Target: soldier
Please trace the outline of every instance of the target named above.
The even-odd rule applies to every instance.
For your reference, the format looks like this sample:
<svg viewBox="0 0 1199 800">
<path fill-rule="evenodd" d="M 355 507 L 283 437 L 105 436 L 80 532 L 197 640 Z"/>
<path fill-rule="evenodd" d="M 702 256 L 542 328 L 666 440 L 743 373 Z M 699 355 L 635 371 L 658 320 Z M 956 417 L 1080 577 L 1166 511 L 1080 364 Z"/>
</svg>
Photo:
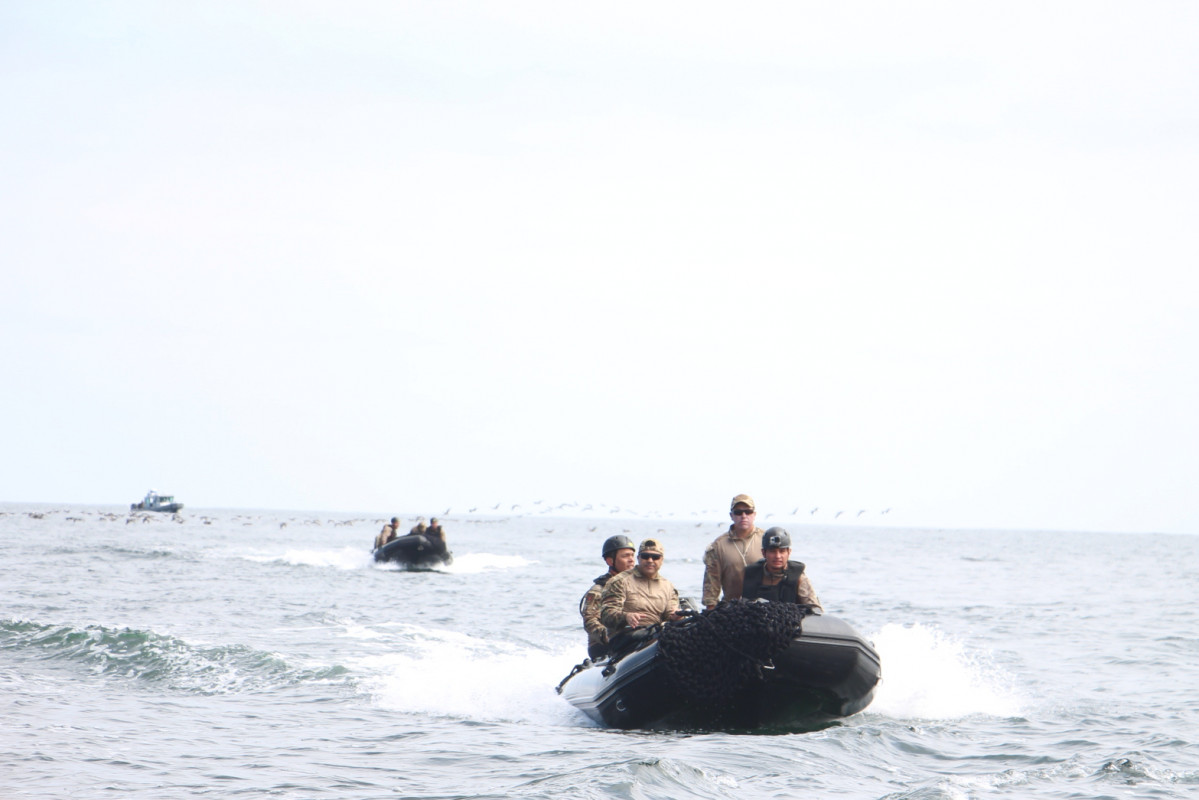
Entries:
<svg viewBox="0 0 1199 800">
<path fill-rule="evenodd" d="M 729 530 L 716 539 L 706 550 L 703 557 L 705 567 L 702 602 L 706 609 L 711 609 L 722 599 L 735 599 L 742 596 L 742 582 L 745 568 L 762 558 L 760 541 L 763 531 L 755 526 L 756 510 L 754 500 L 746 494 L 739 494 L 732 499 L 730 507 L 731 524 Z"/>
<path fill-rule="evenodd" d="M 600 613 L 602 592 L 609 579 L 633 567 L 636 559 L 634 542 L 628 537 L 623 535 L 614 535 L 605 540 L 602 547 L 602 557 L 609 568 L 607 572 L 595 578 L 593 584 L 581 599 L 579 608 L 588 637 L 588 656 L 595 662 L 609 653 L 608 631 L 600 620 Z"/>
<path fill-rule="evenodd" d="M 427 527 L 423 516 L 417 518 L 417 524 L 409 531 L 409 535 L 420 534 L 425 534 Z"/>
<path fill-rule="evenodd" d="M 782 527 L 773 527 L 764 533 L 760 544 L 765 558 L 745 568 L 742 597 L 746 599 L 764 599 L 776 602 L 784 602 L 810 605 L 822 612 L 820 602 L 805 572 L 805 565 L 801 562 L 790 560 L 791 542 L 789 534 Z"/>
<path fill-rule="evenodd" d="M 392 517 L 390 523 L 385 524 L 377 536 L 374 543 L 374 549 L 378 549 L 388 542 L 395 538 L 398 525 L 398 518 Z"/>
<path fill-rule="evenodd" d="M 429 526 L 425 532 L 425 534 L 431 539 L 438 539 L 444 545 L 446 538 L 438 517 L 432 517 Z"/>
<path fill-rule="evenodd" d="M 600 618 L 607 630 L 611 648 L 618 649 L 620 637 L 632 629 L 670 620 L 680 619 L 678 592 L 671 582 L 660 575 L 664 554 L 664 547 L 656 539 L 645 539 L 639 547 L 637 565 L 632 569 L 610 578 L 602 591 Z"/>
</svg>

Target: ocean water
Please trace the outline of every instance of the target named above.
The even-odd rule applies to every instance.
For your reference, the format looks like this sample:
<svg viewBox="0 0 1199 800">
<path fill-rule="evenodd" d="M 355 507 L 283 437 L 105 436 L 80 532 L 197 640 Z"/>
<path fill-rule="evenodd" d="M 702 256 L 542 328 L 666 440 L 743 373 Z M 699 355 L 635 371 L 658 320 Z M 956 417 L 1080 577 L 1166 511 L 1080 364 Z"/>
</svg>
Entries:
<svg viewBox="0 0 1199 800">
<path fill-rule="evenodd" d="M 449 516 L 445 524 L 456 562 L 443 572 L 408 572 L 372 563 L 368 549 L 385 515 L 185 509 L 181 516 L 131 514 L 124 508 L 4 505 L 0 515 L 0 798 L 770 798 L 1195 798 L 1199 792 L 1199 536 L 891 529 L 788 525 L 824 606 L 873 640 L 883 659 L 884 681 L 869 709 L 830 727 L 806 733 L 613 731 L 597 727 L 552 691 L 586 652 L 576 602 L 602 568 L 598 546 L 611 533 L 662 537 L 668 550 L 663 572 L 687 595 L 699 597 L 702 551 L 726 521 Z"/>
</svg>

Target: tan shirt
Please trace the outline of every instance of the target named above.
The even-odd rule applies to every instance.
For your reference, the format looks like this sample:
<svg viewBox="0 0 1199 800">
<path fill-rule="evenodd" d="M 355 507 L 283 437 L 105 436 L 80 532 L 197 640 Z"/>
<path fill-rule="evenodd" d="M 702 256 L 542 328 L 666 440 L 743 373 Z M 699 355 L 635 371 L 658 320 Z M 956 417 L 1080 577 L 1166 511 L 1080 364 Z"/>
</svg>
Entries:
<svg viewBox="0 0 1199 800">
<path fill-rule="evenodd" d="M 393 538 L 394 538 L 394 529 L 390 524 L 386 524 L 376 537 L 375 544 L 375 549 L 381 547 Z"/>
<path fill-rule="evenodd" d="M 705 568 L 703 583 L 702 603 L 705 607 L 714 606 L 722 599 L 734 599 L 741 597 L 744 572 L 746 566 L 763 558 L 761 547 L 762 529 L 755 527 L 746 539 L 735 538 L 731 524 L 729 530 L 717 538 L 706 550 L 703 557 Z"/>
<path fill-rule="evenodd" d="M 625 615 L 630 612 L 648 613 L 653 622 L 666 621 L 679 607 L 679 594 L 670 581 L 658 575 L 651 579 L 644 576 L 638 565 L 609 579 L 601 595 L 600 619 L 607 629 L 609 636 L 630 628 Z"/>
</svg>

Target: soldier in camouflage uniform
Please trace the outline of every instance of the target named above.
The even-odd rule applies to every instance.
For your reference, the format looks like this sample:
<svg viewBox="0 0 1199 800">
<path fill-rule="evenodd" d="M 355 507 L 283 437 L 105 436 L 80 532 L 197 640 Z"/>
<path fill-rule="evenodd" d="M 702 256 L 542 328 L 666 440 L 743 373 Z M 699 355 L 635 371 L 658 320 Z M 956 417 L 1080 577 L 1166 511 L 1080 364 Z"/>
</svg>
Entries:
<svg viewBox="0 0 1199 800">
<path fill-rule="evenodd" d="M 638 564 L 634 568 L 611 578 L 604 587 L 601 597 L 600 619 L 607 629 L 611 645 L 615 648 L 619 646 L 618 638 L 632 629 L 681 618 L 679 614 L 679 595 L 673 584 L 659 574 L 664 557 L 664 549 L 658 540 L 646 538 L 638 549 Z"/>
<path fill-rule="evenodd" d="M 609 647 L 607 630 L 600 620 L 600 601 L 603 589 L 610 578 L 633 567 L 636 560 L 634 544 L 629 537 L 622 535 L 614 535 L 605 541 L 602 548 L 602 557 L 609 567 L 607 572 L 597 577 L 590 588 L 580 601 L 580 613 L 583 619 L 583 624 L 588 636 L 588 655 L 594 661 L 608 654 Z"/>
<path fill-rule="evenodd" d="M 721 535 L 706 550 L 703 557 L 705 568 L 703 583 L 702 604 L 710 610 L 722 599 L 734 599 L 742 597 L 742 584 L 745 568 L 763 558 L 760 544 L 763 531 L 756 527 L 756 506 L 751 496 L 740 494 L 733 498 L 730 508 L 730 516 L 733 522 L 727 533 Z"/>
</svg>

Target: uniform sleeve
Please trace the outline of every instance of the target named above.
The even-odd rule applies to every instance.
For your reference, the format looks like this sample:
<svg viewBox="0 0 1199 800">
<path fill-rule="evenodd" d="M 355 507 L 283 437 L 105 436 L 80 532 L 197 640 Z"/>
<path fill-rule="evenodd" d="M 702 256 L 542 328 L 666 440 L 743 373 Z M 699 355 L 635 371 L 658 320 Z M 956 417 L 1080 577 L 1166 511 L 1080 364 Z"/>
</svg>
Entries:
<svg viewBox="0 0 1199 800">
<path fill-rule="evenodd" d="M 628 626 L 623 610 L 626 598 L 626 593 L 625 581 L 616 576 L 608 581 L 603 590 L 600 603 L 600 620 L 609 632 L 613 632 Z"/>
<path fill-rule="evenodd" d="M 706 549 L 703 558 L 705 567 L 703 580 L 702 601 L 703 607 L 714 606 L 719 602 L 721 591 L 721 572 L 715 542 Z"/>
<path fill-rule="evenodd" d="M 824 611 L 812 585 L 805 571 L 800 575 L 797 588 L 798 602 L 802 604 L 811 604 Z"/>
<path fill-rule="evenodd" d="M 585 595 L 580 609 L 584 628 L 589 634 L 594 633 L 601 634 L 606 633 L 605 627 L 600 620 L 600 614 L 602 587 L 595 583 Z"/>
<path fill-rule="evenodd" d="M 670 616 L 678 610 L 680 605 L 679 600 L 679 595 L 676 587 L 671 582 L 671 590 L 670 588 L 671 600 L 669 606 L 664 612 L 661 620 L 666 621 L 670 619 Z"/>
</svg>

